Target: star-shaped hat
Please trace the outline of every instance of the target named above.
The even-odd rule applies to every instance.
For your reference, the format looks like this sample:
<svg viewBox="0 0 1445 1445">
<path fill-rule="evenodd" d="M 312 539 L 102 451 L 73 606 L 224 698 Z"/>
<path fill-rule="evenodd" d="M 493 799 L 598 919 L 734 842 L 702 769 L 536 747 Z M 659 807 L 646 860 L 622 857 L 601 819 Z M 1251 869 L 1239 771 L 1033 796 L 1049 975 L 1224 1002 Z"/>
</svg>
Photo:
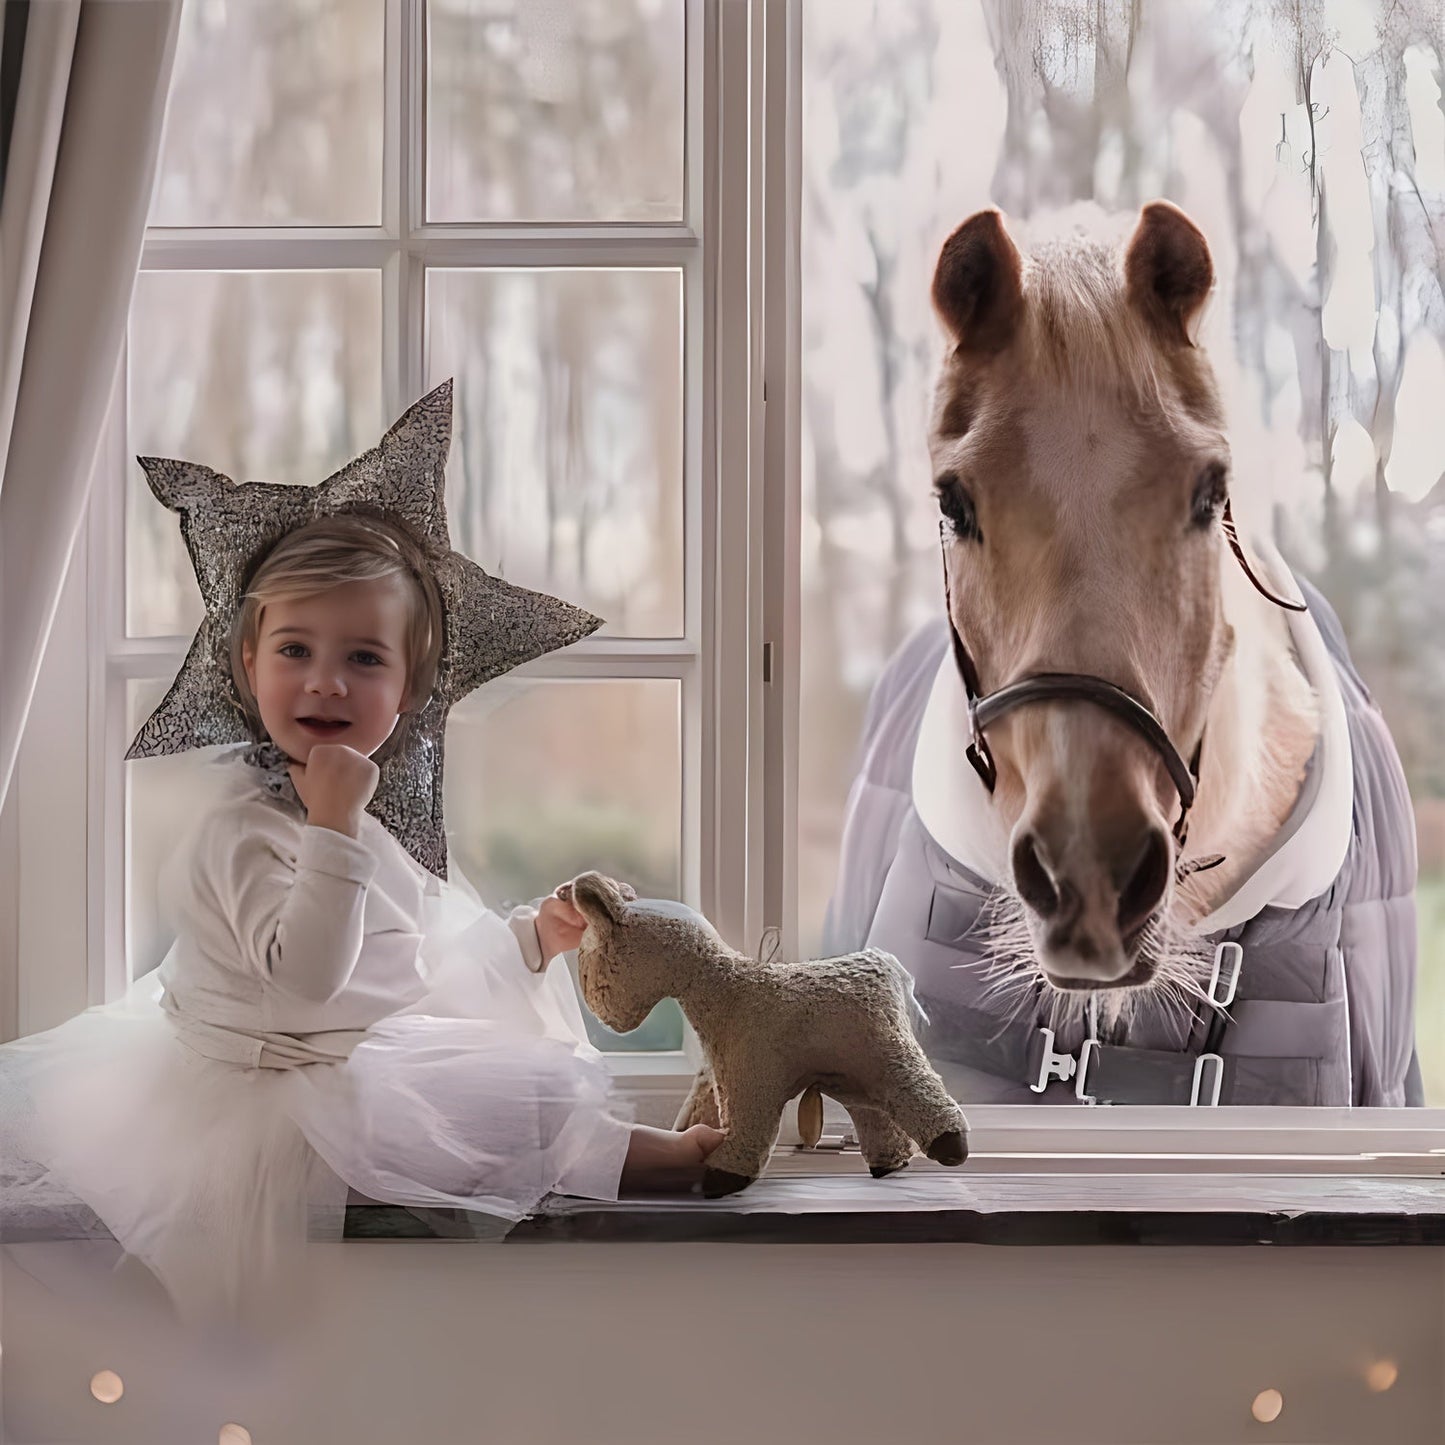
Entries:
<svg viewBox="0 0 1445 1445">
<path fill-rule="evenodd" d="M 422 865 L 441 878 L 447 877 L 443 811 L 443 757 L 446 716 L 451 706 L 478 686 L 527 661 L 590 635 L 603 620 L 562 600 L 507 583 L 451 549 L 445 510 L 445 469 L 452 423 L 452 384 L 449 379 L 413 405 L 373 448 L 314 487 L 253 482 L 240 484 L 198 463 L 139 457 L 155 497 L 180 516 L 180 526 L 203 596 L 205 615 L 174 683 L 131 743 L 127 759 L 175 754 L 203 746 L 253 741 L 230 671 L 230 631 L 254 563 L 288 531 L 317 518 L 354 511 L 395 520 L 428 543 L 436 553 L 435 574 L 445 611 L 445 641 L 431 698 L 415 717 L 405 745 L 381 764 L 381 777 L 369 809 Z"/>
</svg>

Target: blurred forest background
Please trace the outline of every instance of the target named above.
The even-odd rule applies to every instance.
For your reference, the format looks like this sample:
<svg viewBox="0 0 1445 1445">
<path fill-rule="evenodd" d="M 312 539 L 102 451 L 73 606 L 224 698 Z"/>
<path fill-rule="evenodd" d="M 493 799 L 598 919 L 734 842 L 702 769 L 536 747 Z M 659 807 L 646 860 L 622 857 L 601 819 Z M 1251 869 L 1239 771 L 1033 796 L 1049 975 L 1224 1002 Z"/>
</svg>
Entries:
<svg viewBox="0 0 1445 1445">
<path fill-rule="evenodd" d="M 897 643 L 943 606 L 925 438 L 929 399 L 942 344 L 927 298 L 939 246 L 956 224 L 989 203 L 1022 222 L 1081 201 L 1127 213 L 1162 195 L 1191 213 L 1209 238 L 1220 282 L 1202 333 L 1227 395 L 1241 524 L 1271 530 L 1289 562 L 1317 582 L 1340 614 L 1357 664 L 1394 730 L 1419 815 L 1421 969 L 1418 1032 L 1429 1100 L 1445 1104 L 1445 338 L 1440 262 L 1445 241 L 1445 4 L 1430 0 L 818 0 L 804 5 L 804 508 L 799 930 L 804 951 L 820 936 L 869 684 Z"/>
</svg>

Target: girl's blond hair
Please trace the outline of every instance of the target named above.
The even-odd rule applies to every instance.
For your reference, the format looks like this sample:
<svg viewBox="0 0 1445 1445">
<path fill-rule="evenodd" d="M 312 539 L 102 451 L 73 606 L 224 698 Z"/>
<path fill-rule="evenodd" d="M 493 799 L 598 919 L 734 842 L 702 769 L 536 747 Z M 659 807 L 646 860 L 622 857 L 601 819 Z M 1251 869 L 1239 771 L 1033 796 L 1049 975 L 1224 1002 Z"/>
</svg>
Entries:
<svg viewBox="0 0 1445 1445">
<path fill-rule="evenodd" d="M 264 607 L 282 600 L 304 600 L 349 583 L 402 577 L 408 580 L 411 603 L 407 640 L 407 687 L 400 722 L 375 756 L 379 762 L 403 748 L 416 714 L 425 706 L 434 688 L 444 640 L 444 609 L 432 567 L 434 558 L 427 544 L 395 521 L 357 512 L 322 517 L 285 534 L 258 562 L 244 589 L 230 635 L 230 665 L 235 688 L 253 736 L 260 741 L 266 737 L 258 706 L 245 672 L 245 648 L 257 649 Z"/>
</svg>

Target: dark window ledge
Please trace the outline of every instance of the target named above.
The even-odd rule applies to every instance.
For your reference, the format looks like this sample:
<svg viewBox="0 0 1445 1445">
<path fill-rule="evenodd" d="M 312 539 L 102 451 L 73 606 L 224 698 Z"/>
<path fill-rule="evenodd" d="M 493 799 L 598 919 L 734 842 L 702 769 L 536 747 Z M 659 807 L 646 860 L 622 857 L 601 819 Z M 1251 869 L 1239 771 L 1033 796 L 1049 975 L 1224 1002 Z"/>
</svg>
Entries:
<svg viewBox="0 0 1445 1445">
<path fill-rule="evenodd" d="M 533 1217 L 517 1225 L 465 1210 L 415 1209 L 354 1199 L 346 1211 L 347 1239 L 447 1238 L 519 1242 L 570 1241 L 805 1243 L 972 1243 L 1002 1245 L 1445 1245 L 1445 1179 L 1418 1174 L 1096 1173 L 942 1170 L 924 1164 L 878 1182 L 844 1165 L 834 1172 L 767 1178 L 727 1200 L 659 1196 L 608 1203 L 552 1196 Z M 0 1243 L 110 1238 L 102 1225 L 80 1203 L 59 1196 L 4 1219 Z"/>
<path fill-rule="evenodd" d="M 566 1241 L 806 1243 L 969 1243 L 1016 1246 L 1151 1245 L 1182 1246 L 1221 1245 L 1445 1245 L 1445 1179 L 1391 1176 L 1110 1174 L 945 1174 L 940 1171 L 877 1181 L 842 1177 L 766 1180 L 729 1199 L 639 1198 L 612 1203 L 550 1198 L 536 1215 L 505 1232 L 508 1242 Z M 412 1210 L 356 1203 L 347 1211 L 348 1238 L 497 1237 L 503 1232 L 492 1222 L 460 1211 Z"/>
</svg>

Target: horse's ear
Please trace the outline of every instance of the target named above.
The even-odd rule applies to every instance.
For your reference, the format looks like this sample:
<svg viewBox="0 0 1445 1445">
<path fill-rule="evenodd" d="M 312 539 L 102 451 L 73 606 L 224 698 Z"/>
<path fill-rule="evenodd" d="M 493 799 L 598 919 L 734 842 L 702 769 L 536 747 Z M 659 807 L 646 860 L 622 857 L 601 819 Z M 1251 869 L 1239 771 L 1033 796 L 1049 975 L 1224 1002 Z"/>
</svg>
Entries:
<svg viewBox="0 0 1445 1445">
<path fill-rule="evenodd" d="M 987 355 L 1002 349 L 1014 335 L 1023 311 L 1022 268 L 1020 254 L 1006 231 L 1000 210 L 992 208 L 976 213 L 957 228 L 942 246 L 933 281 L 932 300 L 938 315 L 960 350 Z"/>
<path fill-rule="evenodd" d="M 1138 307 L 1168 342 L 1190 344 L 1189 326 L 1213 287 L 1214 269 L 1204 234 L 1182 210 L 1163 200 L 1144 206 L 1138 225 L 1129 243 L 1124 265 L 1127 290 L 1131 303 Z"/>
</svg>

